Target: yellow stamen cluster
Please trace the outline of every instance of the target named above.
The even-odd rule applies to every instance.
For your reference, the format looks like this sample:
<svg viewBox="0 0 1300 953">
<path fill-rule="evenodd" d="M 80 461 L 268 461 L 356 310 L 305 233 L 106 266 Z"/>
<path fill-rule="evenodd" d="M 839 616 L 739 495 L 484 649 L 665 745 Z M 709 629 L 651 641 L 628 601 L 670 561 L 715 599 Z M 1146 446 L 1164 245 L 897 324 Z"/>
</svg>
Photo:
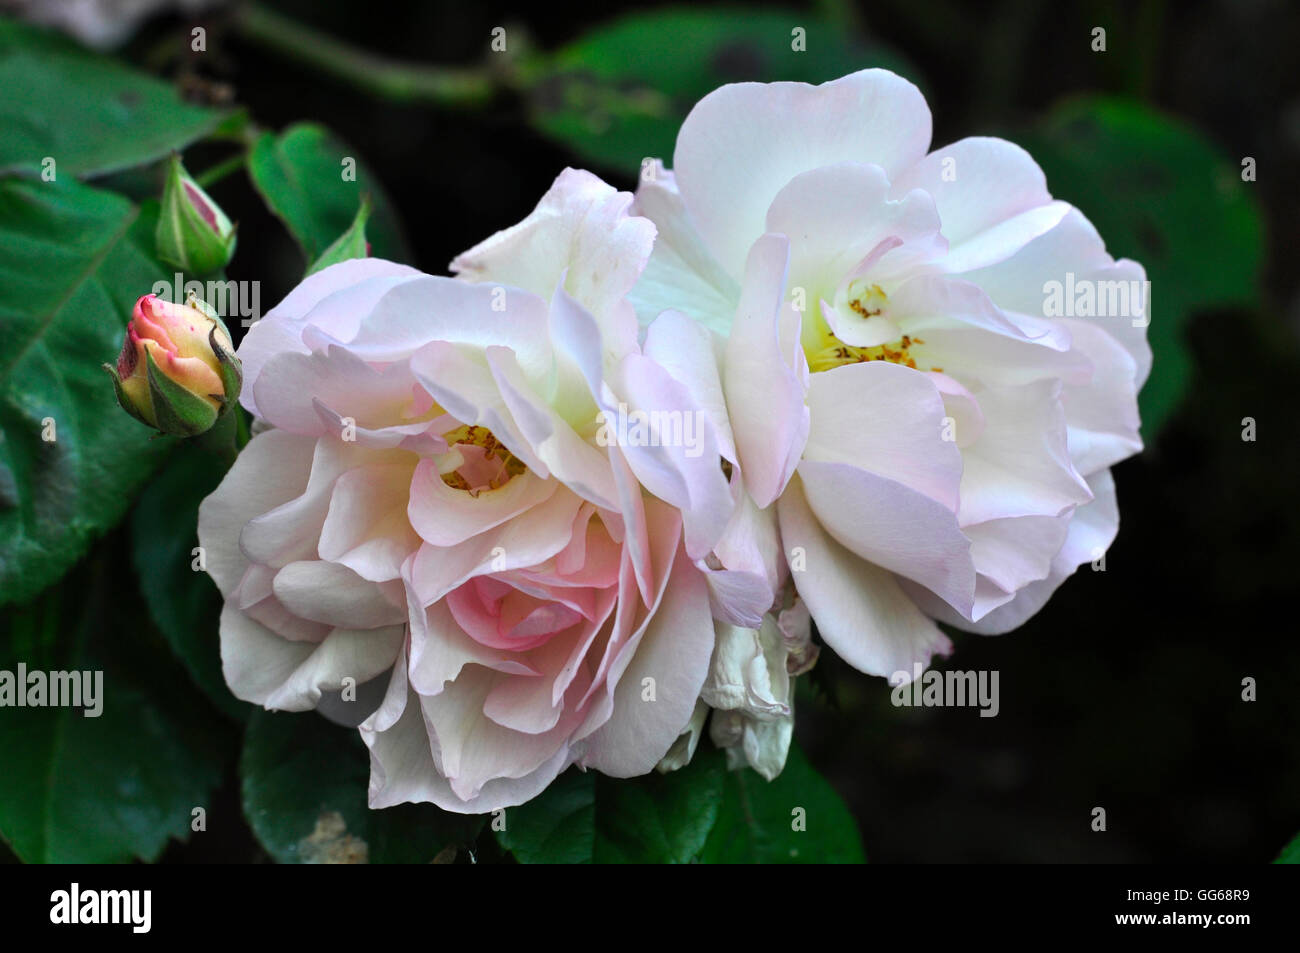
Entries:
<svg viewBox="0 0 1300 953">
<path fill-rule="evenodd" d="M 864 318 L 868 318 L 880 315 L 887 300 L 885 292 L 877 284 L 873 284 L 868 287 L 859 291 L 848 302 L 851 309 Z M 850 288 L 850 291 L 857 285 L 856 281 Z"/>
<path fill-rule="evenodd" d="M 920 369 L 910 352 L 911 346 L 925 343 L 922 339 L 904 334 L 900 340 L 870 347 L 847 345 L 834 335 L 824 321 L 818 321 L 819 327 L 809 336 L 805 330 L 805 349 L 810 371 L 817 372 L 845 365 L 873 361 L 885 361 L 902 365 L 914 369 Z M 847 305 L 865 320 L 881 315 L 887 302 L 886 293 L 876 284 L 863 286 L 857 282 L 849 288 L 853 294 Z M 934 367 L 929 369 L 941 372 L 941 368 Z"/>
<path fill-rule="evenodd" d="M 923 340 L 904 335 L 899 342 L 872 347 L 858 347 L 847 345 L 832 337 L 830 344 L 822 349 L 808 355 L 810 370 L 814 372 L 828 370 L 842 365 L 882 360 L 917 369 L 917 365 L 909 350 L 914 344 L 924 344 Z"/>
</svg>

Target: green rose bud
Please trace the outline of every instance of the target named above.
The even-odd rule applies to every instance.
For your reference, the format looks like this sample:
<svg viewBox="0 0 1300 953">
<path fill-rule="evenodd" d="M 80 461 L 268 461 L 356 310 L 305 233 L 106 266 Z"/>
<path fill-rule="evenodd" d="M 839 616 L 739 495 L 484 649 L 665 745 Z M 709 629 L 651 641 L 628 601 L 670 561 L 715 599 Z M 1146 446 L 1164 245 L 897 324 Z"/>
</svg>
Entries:
<svg viewBox="0 0 1300 953">
<path fill-rule="evenodd" d="M 155 237 L 158 256 L 164 261 L 188 273 L 203 275 L 212 273 L 224 267 L 232 257 L 235 246 L 235 228 L 223 211 L 186 172 L 178 155 L 173 154 L 169 166 Z"/>
</svg>

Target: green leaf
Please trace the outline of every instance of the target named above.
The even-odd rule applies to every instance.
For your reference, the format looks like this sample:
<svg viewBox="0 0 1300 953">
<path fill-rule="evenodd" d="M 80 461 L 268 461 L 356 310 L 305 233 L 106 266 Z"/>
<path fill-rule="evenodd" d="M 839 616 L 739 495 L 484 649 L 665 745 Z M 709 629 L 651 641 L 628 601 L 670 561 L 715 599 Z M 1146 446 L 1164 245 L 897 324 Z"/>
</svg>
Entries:
<svg viewBox="0 0 1300 953">
<path fill-rule="evenodd" d="M 134 494 L 174 442 L 166 438 L 150 440 L 154 433 L 119 409 L 112 384 L 100 365 L 118 355 L 135 300 L 171 273 L 152 256 L 154 219 L 118 196 L 69 181 L 49 183 L 8 179 L 0 181 L 0 604 L 26 600 L 53 582 L 86 552 L 91 540 L 118 522 Z"/>
<path fill-rule="evenodd" d="M 1281 864 L 1300 864 L 1300 835 L 1297 835 L 1283 850 L 1274 863 Z"/>
<path fill-rule="evenodd" d="M 375 811 L 367 806 L 369 754 L 357 731 L 332 724 L 315 712 L 291 713 L 257 711 L 248 722 L 241 765 L 244 813 L 259 841 L 276 860 L 284 863 L 329 862 L 428 863 L 446 847 L 470 843 L 483 823 L 481 816 L 449 814 L 429 804 L 407 804 Z"/>
<path fill-rule="evenodd" d="M 530 119 L 540 131 L 568 146 L 584 159 L 631 174 L 646 157 L 661 157 L 669 165 L 680 123 L 699 98 L 726 82 L 794 80 L 820 83 L 869 66 L 887 67 L 915 79 L 916 71 L 904 60 L 881 46 L 857 42 L 839 25 L 806 13 L 726 8 L 681 8 L 629 15 L 594 30 L 542 61 L 531 76 L 528 94 Z M 805 51 L 792 49 L 795 27 L 805 29 Z"/>
<path fill-rule="evenodd" d="M 375 256 L 403 262 L 409 257 L 395 216 L 377 178 L 356 157 L 356 152 L 343 144 L 319 124 L 298 123 L 278 135 L 266 132 L 256 141 L 247 159 L 251 180 L 274 214 L 281 219 L 302 249 L 307 263 L 315 262 L 353 222 L 362 195 L 369 194 L 374 205 L 371 233 Z"/>
<path fill-rule="evenodd" d="M 701 851 L 716 819 L 726 773 L 721 752 L 711 749 L 698 751 L 690 765 L 665 775 L 655 774 L 632 780 L 614 780 L 598 773 L 570 769 L 533 800 L 505 812 L 506 829 L 498 834 L 502 846 L 512 851 L 521 863 L 688 863 Z"/>
<path fill-rule="evenodd" d="M 348 260 L 367 258 L 369 248 L 366 236 L 366 223 L 371 213 L 371 204 L 368 195 L 362 197 L 361 204 L 350 227 L 332 243 L 308 269 L 307 274 L 312 274 L 330 266 Z"/>
<path fill-rule="evenodd" d="M 505 816 L 506 829 L 498 832 L 498 841 L 522 863 L 580 864 L 593 862 L 595 841 L 595 819 L 596 777 L 594 773 L 570 769 L 554 781 L 537 797 L 517 807 L 507 809 Z"/>
<path fill-rule="evenodd" d="M 135 71 L 101 55 L 90 53 L 51 32 L 0 18 L 0 129 L 0 174 L 19 170 L 38 174 L 50 167 L 43 160 L 53 159 L 57 178 L 99 175 L 150 162 L 218 130 L 231 114 L 185 103 L 171 86 Z"/>
<path fill-rule="evenodd" d="M 1198 310 L 1255 303 L 1262 258 L 1262 219 L 1250 185 L 1241 180 L 1241 168 L 1190 127 L 1135 102 L 1103 97 L 1085 97 L 1064 102 L 1020 140 L 1044 169 L 1052 194 L 1077 206 L 1092 221 L 1115 257 L 1128 257 L 1143 263 L 1152 286 L 1151 323 L 1147 330 L 1154 356 L 1152 375 L 1140 395 L 1144 434 L 1149 442 L 1180 403 L 1191 380 L 1191 359 L 1184 332 L 1189 318 Z"/>
<path fill-rule="evenodd" d="M 241 721 L 254 709 L 233 696 L 226 685 L 220 662 L 219 622 L 222 600 L 208 573 L 194 570 L 198 505 L 217 487 L 226 472 L 227 464 L 194 442 L 185 442 L 141 494 L 131 517 L 131 542 L 133 563 L 144 599 L 155 624 L 200 689 L 224 714 Z"/>
<path fill-rule="evenodd" d="M 726 790 L 719 816 L 699 859 L 708 863 L 865 863 L 860 834 L 852 815 L 829 783 L 811 766 L 797 746 L 792 744 L 784 771 L 770 783 L 750 769 L 727 772 Z M 795 829 L 801 811 L 804 830 Z"/>
<path fill-rule="evenodd" d="M 194 808 L 211 808 L 211 795 L 233 750 L 233 739 L 180 674 L 141 619 L 143 611 L 109 539 L 67 580 L 24 607 L 6 612 L 0 628 L 0 671 L 16 673 L 20 662 L 30 671 L 102 672 L 98 717 L 86 717 L 83 707 L 6 707 L 0 720 L 0 748 L 4 753 L 4 769 L 0 774 L 0 834 L 20 858 L 29 863 L 113 863 L 156 859 L 171 837 L 222 836 L 216 833 L 190 834 Z"/>
</svg>

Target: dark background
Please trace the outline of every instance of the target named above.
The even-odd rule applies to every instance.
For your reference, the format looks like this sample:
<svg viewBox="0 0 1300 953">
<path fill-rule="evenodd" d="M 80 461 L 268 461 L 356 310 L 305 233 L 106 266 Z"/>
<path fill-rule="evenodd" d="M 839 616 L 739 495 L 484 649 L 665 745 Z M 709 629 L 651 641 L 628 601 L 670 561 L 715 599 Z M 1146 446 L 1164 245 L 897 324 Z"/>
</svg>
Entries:
<svg viewBox="0 0 1300 953">
<path fill-rule="evenodd" d="M 1130 94 L 1188 121 L 1229 157 L 1256 156 L 1266 239 L 1261 308 L 1201 312 L 1189 326 L 1196 364 L 1185 404 L 1142 455 L 1116 468 L 1123 525 L 1101 573 L 1084 568 L 1022 630 L 1000 638 L 956 634 L 956 653 L 943 667 L 1000 670 L 1001 712 L 985 720 L 973 709 L 912 710 L 892 708 L 884 680 L 864 677 L 825 652 L 816 675 L 801 687 L 797 739 L 856 814 L 871 861 L 1261 862 L 1271 860 L 1300 829 L 1300 663 L 1293 606 L 1300 549 L 1300 435 L 1294 389 L 1300 377 L 1300 303 L 1294 266 L 1300 138 L 1299 8 L 1281 1 L 1174 3 L 886 2 L 781 6 L 850 18 L 859 31 L 916 63 L 935 119 L 935 144 L 1015 126 L 1073 92 Z M 227 86 L 263 127 L 278 128 L 300 119 L 319 119 L 355 145 L 396 203 L 417 267 L 439 274 L 457 252 L 525 216 L 562 167 L 586 163 L 528 127 L 522 100 L 507 93 L 486 110 L 463 112 L 383 103 L 250 44 L 216 12 L 207 17 L 210 53 L 201 62 L 169 65 Z M 476 63 L 493 26 L 524 27 L 533 45 L 552 49 L 619 11 L 537 4 L 512 10 L 467 2 L 282 2 L 269 5 L 359 46 L 399 59 L 438 64 Z M 261 279 L 264 308 L 279 300 L 301 275 L 301 260 L 285 230 L 237 175 L 212 190 L 241 228 L 231 279 Z M 250 859 L 258 852 L 249 839 L 170 847 L 165 860 Z M 142 55 L 192 21 L 152 21 L 127 49 Z M 1101 24 L 1122 54 L 1093 54 L 1087 38 Z M 636 169 L 595 169 L 619 187 L 633 188 Z M 233 784 L 213 809 L 240 821 Z M 1258 701 L 1243 702 L 1241 681 L 1249 675 L 1258 682 Z M 1257 420 L 1258 441 L 1242 442 L 1241 419 Z M 1092 809 L 1106 808 L 1108 831 L 1091 831 Z M 735 79 L 760 79 L 740 64 Z"/>
</svg>

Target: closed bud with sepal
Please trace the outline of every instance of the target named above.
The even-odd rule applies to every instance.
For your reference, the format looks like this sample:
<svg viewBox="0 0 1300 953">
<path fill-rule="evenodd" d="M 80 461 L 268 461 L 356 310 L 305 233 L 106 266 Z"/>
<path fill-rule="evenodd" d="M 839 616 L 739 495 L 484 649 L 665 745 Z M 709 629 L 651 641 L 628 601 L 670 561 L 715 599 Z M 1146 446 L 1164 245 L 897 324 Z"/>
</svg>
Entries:
<svg viewBox="0 0 1300 953">
<path fill-rule="evenodd" d="M 242 384 L 242 371 L 233 351 L 230 334 L 218 315 L 192 294 L 185 304 L 173 304 L 150 293 L 137 301 L 116 366 L 104 365 L 112 377 L 119 403 L 130 415 L 161 432 L 181 436 L 193 436 L 205 432 L 237 401 Z"/>
</svg>

